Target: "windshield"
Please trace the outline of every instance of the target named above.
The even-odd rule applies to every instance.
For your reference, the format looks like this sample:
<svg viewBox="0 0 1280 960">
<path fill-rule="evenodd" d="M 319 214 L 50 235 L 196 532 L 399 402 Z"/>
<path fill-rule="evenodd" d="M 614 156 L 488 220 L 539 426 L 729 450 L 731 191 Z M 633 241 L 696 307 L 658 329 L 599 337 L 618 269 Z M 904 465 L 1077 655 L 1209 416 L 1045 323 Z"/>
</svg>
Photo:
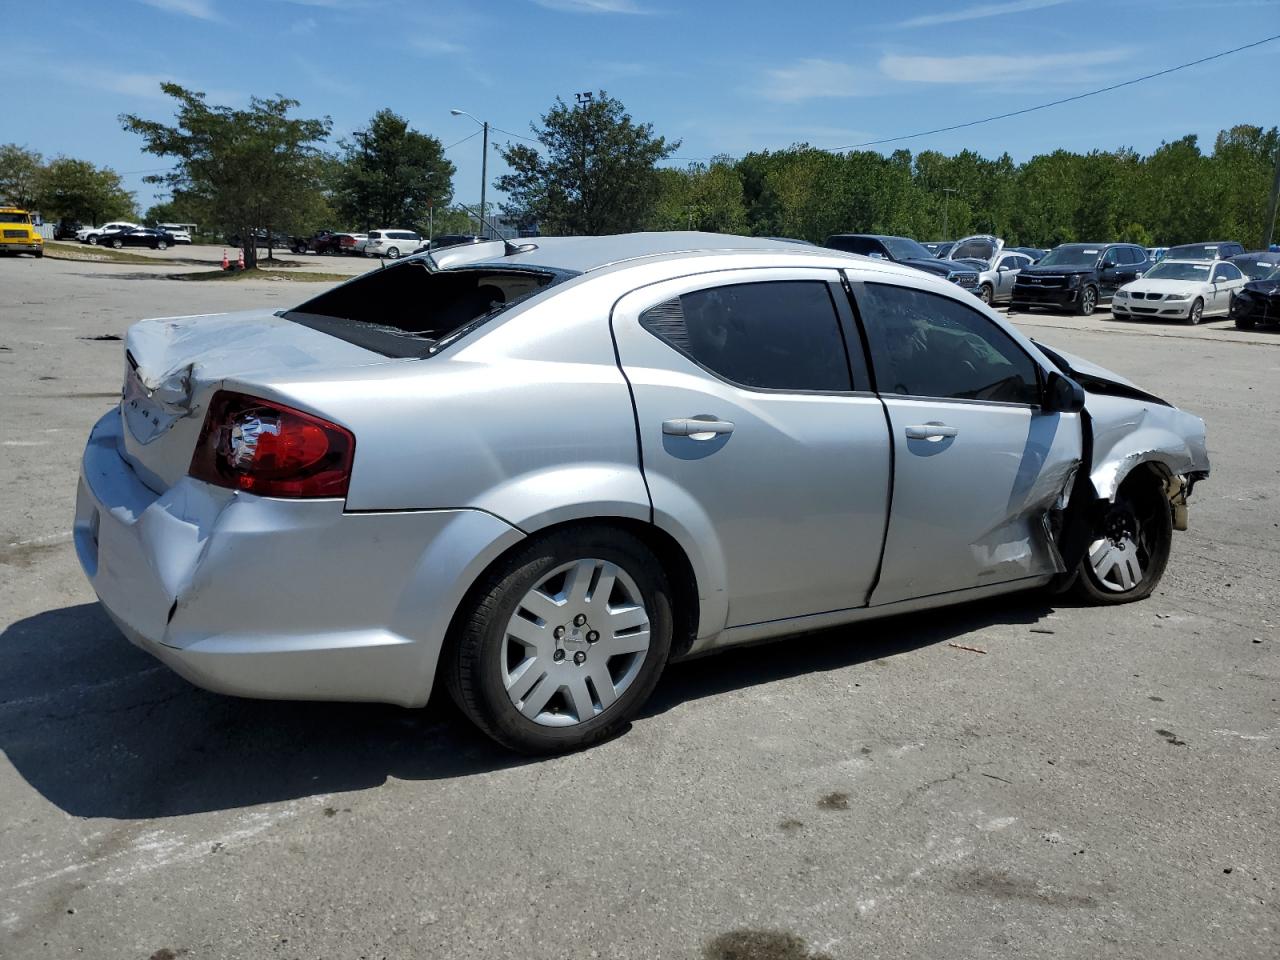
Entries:
<svg viewBox="0 0 1280 960">
<path fill-rule="evenodd" d="M 1236 261 L 1231 261 L 1250 279 L 1277 279 L 1276 274 L 1280 269 L 1280 263 L 1261 261 Z"/>
<path fill-rule="evenodd" d="M 1093 266 L 1102 254 L 1102 247 L 1097 245 L 1077 244 L 1066 244 L 1058 247 L 1048 253 L 1038 262 L 1037 266 Z"/>
<path fill-rule="evenodd" d="M 23 213 L 4 212 L 0 214 L 0 223 L 23 224 L 30 224 L 30 219 L 29 214 Z"/>
<path fill-rule="evenodd" d="M 391 357 L 426 357 L 486 321 L 569 275 L 547 270 L 524 268 L 477 268 L 435 271 L 416 258 L 394 267 L 369 272 L 316 297 L 283 314 L 286 318 Z"/>
<path fill-rule="evenodd" d="M 1192 281 L 1208 281 L 1211 268 L 1208 264 L 1203 264 L 1180 262 L 1172 262 L 1167 260 L 1159 263 L 1146 272 L 1144 279 L 1150 279 Z"/>
<path fill-rule="evenodd" d="M 1215 260 L 1218 256 L 1219 245 L 1215 244 L 1189 244 L 1170 248 L 1164 256 L 1169 259 L 1198 260 Z"/>
<path fill-rule="evenodd" d="M 885 237 L 880 238 L 894 260 L 913 259 L 933 259 L 934 255 L 916 241 L 907 238 L 895 237 Z"/>
</svg>

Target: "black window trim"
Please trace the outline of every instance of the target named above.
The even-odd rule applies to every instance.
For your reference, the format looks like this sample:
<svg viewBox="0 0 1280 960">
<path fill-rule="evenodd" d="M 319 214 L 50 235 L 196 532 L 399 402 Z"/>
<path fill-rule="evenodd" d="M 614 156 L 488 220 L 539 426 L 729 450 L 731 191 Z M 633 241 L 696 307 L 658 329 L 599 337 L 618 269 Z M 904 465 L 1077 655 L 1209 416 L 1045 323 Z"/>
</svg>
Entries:
<svg viewBox="0 0 1280 960">
<path fill-rule="evenodd" d="M 853 280 L 846 278 L 849 295 L 853 304 L 868 366 L 872 377 L 871 382 L 877 396 L 921 401 L 1004 407 L 1042 411 L 1046 375 L 1043 364 L 1034 356 L 1015 338 L 1009 335 L 989 318 L 960 299 L 932 290 L 923 290 L 905 283 Z M 963 309 L 970 310 L 989 325 L 1001 330 L 1009 340 L 1031 363 L 1036 374 L 1037 392 L 1041 398 L 1041 403 L 1030 404 L 1017 402 L 961 398 L 933 397 L 914 394 L 904 394 L 879 390 L 874 378 L 874 363 L 872 358 L 870 341 L 858 302 L 862 298 L 864 289 L 869 285 L 884 286 L 910 290 L 950 299 Z"/>
<path fill-rule="evenodd" d="M 811 269 L 820 276 L 809 278 L 795 276 L 766 279 L 739 279 L 748 272 L 738 268 L 710 273 L 731 275 L 727 282 L 704 285 L 662 298 L 646 305 L 636 313 L 636 323 L 651 336 L 716 380 L 743 391 L 769 395 L 827 396 L 840 397 L 877 397 L 870 371 L 870 360 L 865 354 L 860 358 L 863 376 L 862 382 L 869 386 L 865 389 L 859 388 L 859 380 L 854 374 L 859 365 L 854 362 L 849 348 L 847 327 L 852 318 L 842 312 L 841 303 L 848 300 L 839 280 L 830 279 L 830 272 L 841 273 L 837 268 L 820 267 Z M 836 324 L 846 361 L 845 368 L 850 377 L 851 390 L 834 390 L 770 387 L 745 384 L 731 379 L 707 366 L 687 351 L 657 334 L 644 323 L 644 315 L 653 308 L 682 296 L 717 287 L 777 282 L 820 282 L 826 286 L 837 320 Z M 703 277 L 709 274 L 694 274 L 689 276 L 658 281 L 653 285 L 667 285 L 674 280 L 680 281 Z"/>
</svg>

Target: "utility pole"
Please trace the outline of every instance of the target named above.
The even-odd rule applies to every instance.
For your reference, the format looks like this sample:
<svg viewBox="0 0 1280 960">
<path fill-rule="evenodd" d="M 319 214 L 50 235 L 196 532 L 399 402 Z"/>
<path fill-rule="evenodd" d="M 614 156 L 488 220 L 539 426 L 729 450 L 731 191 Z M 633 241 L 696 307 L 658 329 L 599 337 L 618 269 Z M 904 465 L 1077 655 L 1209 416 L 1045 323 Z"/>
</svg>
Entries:
<svg viewBox="0 0 1280 960">
<path fill-rule="evenodd" d="M 945 187 L 941 189 L 944 194 L 943 219 L 943 235 L 942 239 L 946 241 L 950 239 L 948 225 L 949 198 L 948 194 L 957 193 L 959 189 Z"/>
<path fill-rule="evenodd" d="M 434 237 L 434 223 L 433 225 L 434 202 L 433 198 L 428 200 L 429 216 L 429 234 L 428 239 L 429 245 Z"/>
<path fill-rule="evenodd" d="M 1275 170 L 1266 219 L 1264 223 L 1264 231 L 1262 249 L 1269 250 L 1274 240 L 1278 201 L 1280 201 L 1280 145 L 1276 152 L 1276 161 Z"/>
<path fill-rule="evenodd" d="M 487 182 L 487 162 L 489 138 L 489 121 L 483 121 L 482 182 L 480 196 L 480 206 L 481 230 L 477 232 L 480 237 L 485 237 L 486 190 Z"/>
</svg>

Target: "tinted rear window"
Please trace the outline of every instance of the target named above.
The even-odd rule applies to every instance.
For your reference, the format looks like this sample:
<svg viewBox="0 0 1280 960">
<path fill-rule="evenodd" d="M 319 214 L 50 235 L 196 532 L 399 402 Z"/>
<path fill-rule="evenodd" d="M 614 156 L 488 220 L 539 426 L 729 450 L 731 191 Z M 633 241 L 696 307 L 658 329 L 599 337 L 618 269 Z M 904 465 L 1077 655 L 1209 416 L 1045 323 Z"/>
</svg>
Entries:
<svg viewBox="0 0 1280 960">
<path fill-rule="evenodd" d="M 396 266 L 373 271 L 313 298 L 281 316 L 391 357 L 425 357 L 551 285 L 573 275 L 549 270 L 502 268 L 473 268 L 431 272 L 423 260 L 410 260 Z"/>
</svg>

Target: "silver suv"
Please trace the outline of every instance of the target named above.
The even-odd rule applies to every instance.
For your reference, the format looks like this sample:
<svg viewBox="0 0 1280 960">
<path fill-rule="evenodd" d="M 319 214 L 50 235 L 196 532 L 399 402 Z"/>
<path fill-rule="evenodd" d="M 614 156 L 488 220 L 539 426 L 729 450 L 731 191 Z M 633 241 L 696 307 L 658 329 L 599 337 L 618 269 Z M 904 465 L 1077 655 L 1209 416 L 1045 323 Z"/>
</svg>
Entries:
<svg viewBox="0 0 1280 960">
<path fill-rule="evenodd" d="M 123 402 L 95 425 L 84 455 L 74 530 L 80 564 L 121 631 L 198 685 L 243 696 L 425 703 L 438 677 L 478 726 L 509 747 L 536 753 L 576 748 L 616 733 L 637 713 L 669 661 L 741 643 L 1022 590 L 1069 587 L 1098 605 L 1141 599 L 1159 582 L 1192 485 L 1209 472 L 1203 423 L 1112 373 L 1030 341 L 953 282 L 884 261 L 783 242 L 687 232 L 477 243 L 410 258 L 327 291 L 294 309 L 142 321 L 128 331 Z"/>
</svg>

